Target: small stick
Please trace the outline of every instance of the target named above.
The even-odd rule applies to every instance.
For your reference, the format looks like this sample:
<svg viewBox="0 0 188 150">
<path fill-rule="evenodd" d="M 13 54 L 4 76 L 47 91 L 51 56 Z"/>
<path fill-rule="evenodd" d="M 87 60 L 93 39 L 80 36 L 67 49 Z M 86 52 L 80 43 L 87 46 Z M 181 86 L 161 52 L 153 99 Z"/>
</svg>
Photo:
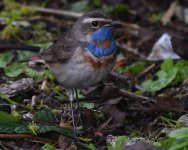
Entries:
<svg viewBox="0 0 188 150">
<path fill-rule="evenodd" d="M 48 91 L 48 77 L 46 75 L 41 85 L 41 91 Z"/>
<path fill-rule="evenodd" d="M 114 71 L 112 71 L 110 72 L 110 76 L 111 76 L 118 79 L 122 81 L 126 81 L 130 80 L 127 76 L 120 74 Z"/>
<path fill-rule="evenodd" d="M 103 129 L 103 128 L 107 126 L 112 119 L 112 115 L 102 126 L 98 129 L 98 131 Z"/>
<path fill-rule="evenodd" d="M 156 100 L 152 98 L 141 95 L 136 94 L 131 92 L 129 92 L 123 89 L 118 90 L 120 91 L 120 94 L 130 98 L 132 98 L 136 100 L 143 100 L 152 102 L 156 102 Z"/>
<path fill-rule="evenodd" d="M 28 134 L 0 134 L 0 139 L 30 139 L 42 142 L 43 143 L 47 143 L 45 142 L 50 143 L 56 143 L 56 141 L 54 140 L 44 138 Z"/>
<path fill-rule="evenodd" d="M 64 16 L 69 17 L 78 18 L 83 15 L 83 13 L 75 12 L 68 11 L 62 10 L 53 9 L 49 8 L 46 8 L 34 6 L 23 6 L 28 8 L 29 8 L 29 9 L 43 13 L 46 13 L 51 14 Z"/>
<path fill-rule="evenodd" d="M 31 101 L 31 106 L 35 106 L 36 104 L 36 99 L 37 99 L 36 95 L 33 95 Z"/>
<path fill-rule="evenodd" d="M 146 56 L 140 53 L 138 49 L 137 48 L 133 48 L 127 45 L 128 44 L 119 43 L 121 42 L 116 42 L 117 46 L 118 46 L 126 51 L 133 53 L 133 54 L 138 56 L 143 59 L 146 59 Z"/>
<path fill-rule="evenodd" d="M 178 1 L 177 0 L 173 2 L 172 2 L 170 6 L 163 17 L 161 21 L 164 26 L 170 21 L 175 12 L 177 4 L 178 4 Z"/>
<path fill-rule="evenodd" d="M 140 29 L 140 26 L 139 25 L 127 22 L 121 22 L 122 26 L 126 27 L 127 28 Z"/>
<path fill-rule="evenodd" d="M 153 64 L 148 67 L 146 69 L 136 76 L 136 78 L 139 78 L 144 75 L 151 71 L 156 65 L 157 64 Z"/>
<path fill-rule="evenodd" d="M 35 46 L 22 45 L 20 44 L 21 45 L 15 44 L 2 44 L 1 42 L 0 46 L 0 50 L 2 51 L 11 50 L 22 50 L 26 51 L 39 52 L 40 50 L 40 48 Z"/>
</svg>

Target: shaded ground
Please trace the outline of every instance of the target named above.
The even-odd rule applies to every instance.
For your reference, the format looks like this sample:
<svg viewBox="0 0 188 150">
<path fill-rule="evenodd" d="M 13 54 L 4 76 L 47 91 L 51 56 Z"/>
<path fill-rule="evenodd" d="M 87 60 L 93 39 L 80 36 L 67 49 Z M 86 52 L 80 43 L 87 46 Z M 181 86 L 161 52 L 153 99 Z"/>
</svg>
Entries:
<svg viewBox="0 0 188 150">
<path fill-rule="evenodd" d="M 168 149 L 172 148 L 177 149 L 188 149 L 187 135 L 182 134 L 187 132 L 188 120 L 187 112 L 188 108 L 187 91 L 188 64 L 187 60 L 188 27 L 185 20 L 178 17 L 178 12 L 175 13 L 176 8 L 181 6 L 185 7 L 188 6 L 186 1 L 172 2 L 170 0 L 153 2 L 145 0 L 125 1 L 127 0 L 112 1 L 108 0 L 102 1 L 90 1 L 89 6 L 87 1 L 47 1 L 43 2 L 33 1 L 31 2 L 20 0 L 18 4 L 11 0 L 4 0 L 0 5 L 1 12 L 0 17 L 1 42 L 0 47 L 2 53 L 0 53 L 0 71 L 1 75 L 0 80 L 0 147 L 3 149 L 54 149 L 54 147 L 64 149 L 118 149 L 145 149 Z M 41 64 L 29 65 L 23 62 L 41 48 L 47 48 L 56 40 L 58 36 L 69 28 L 80 14 L 71 12 L 77 11 L 82 12 L 99 9 L 105 12 L 115 20 L 120 20 L 124 26 L 116 31 L 116 35 L 118 52 L 116 64 L 112 72 L 104 82 L 92 87 L 85 89 L 78 89 L 78 95 L 81 107 L 78 109 L 75 100 L 75 117 L 77 124 L 77 129 L 79 138 L 79 142 L 74 143 L 72 131 L 72 124 L 71 113 L 67 96 L 66 90 L 58 84 L 52 73 Z M 176 54 L 180 56 L 181 60 L 166 59 L 165 61 L 160 57 L 151 59 L 161 59 L 158 61 L 147 61 L 148 57 L 151 53 L 152 48 L 158 40 L 165 32 L 171 37 L 172 44 L 172 48 Z M 41 9 L 35 7 L 36 12 L 20 5 L 47 7 L 53 9 L 52 11 Z M 138 141 L 160 146 L 162 148 L 155 148 L 154 146 L 141 143 L 128 147 Z M 177 133 L 172 131 L 179 128 L 184 130 Z M 67 10 L 67 12 L 62 12 L 62 10 Z M 179 144 L 179 148 L 174 146 Z M 60 10 L 61 14 L 56 10 Z M 168 44 L 167 48 L 170 49 Z"/>
</svg>

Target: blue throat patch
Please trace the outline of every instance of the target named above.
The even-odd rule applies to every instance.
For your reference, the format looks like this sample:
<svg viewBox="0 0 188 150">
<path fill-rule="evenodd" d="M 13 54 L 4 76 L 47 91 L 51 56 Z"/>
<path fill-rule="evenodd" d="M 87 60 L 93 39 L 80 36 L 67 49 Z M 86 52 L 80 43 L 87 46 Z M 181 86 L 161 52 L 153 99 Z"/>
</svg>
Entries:
<svg viewBox="0 0 188 150">
<path fill-rule="evenodd" d="M 112 32 L 113 27 L 111 27 L 105 26 L 101 28 L 92 34 L 93 43 L 87 43 L 87 45 L 86 45 L 89 51 L 95 56 L 99 58 L 102 57 L 111 55 L 115 50 L 116 48 L 115 41 L 113 37 Z M 100 46 L 98 46 L 94 43 L 101 42 L 105 41 L 108 40 L 112 40 L 111 44 L 108 48 Z"/>
</svg>

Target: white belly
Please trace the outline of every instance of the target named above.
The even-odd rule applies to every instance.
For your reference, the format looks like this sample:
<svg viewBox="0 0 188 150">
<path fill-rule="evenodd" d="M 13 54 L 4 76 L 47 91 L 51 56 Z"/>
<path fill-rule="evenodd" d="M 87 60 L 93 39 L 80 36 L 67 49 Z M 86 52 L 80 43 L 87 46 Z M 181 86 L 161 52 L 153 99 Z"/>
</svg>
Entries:
<svg viewBox="0 0 188 150">
<path fill-rule="evenodd" d="M 89 64 L 85 63 L 83 63 L 83 60 L 79 57 L 73 57 L 71 61 L 68 62 L 70 63 L 60 64 L 54 64 L 51 66 L 51 70 L 53 71 L 57 78 L 58 82 L 62 84 L 64 87 L 69 88 L 79 88 L 88 87 L 92 85 L 94 85 L 103 80 L 111 70 L 113 66 L 113 64 L 109 64 L 107 67 L 103 67 L 96 69 L 92 68 Z"/>
</svg>

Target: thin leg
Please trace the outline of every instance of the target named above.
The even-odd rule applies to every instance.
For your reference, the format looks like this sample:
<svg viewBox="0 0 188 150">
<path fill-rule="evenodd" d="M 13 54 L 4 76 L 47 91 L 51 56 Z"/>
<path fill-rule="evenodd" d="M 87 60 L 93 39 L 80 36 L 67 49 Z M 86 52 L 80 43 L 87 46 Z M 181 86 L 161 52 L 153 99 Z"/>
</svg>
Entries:
<svg viewBox="0 0 188 150">
<path fill-rule="evenodd" d="M 76 129 L 75 123 L 74 116 L 73 106 L 74 94 L 73 90 L 70 90 L 69 95 L 70 106 L 71 110 L 71 114 L 73 126 L 74 136 L 75 140 L 77 140 Z"/>
<path fill-rule="evenodd" d="M 76 98 L 77 104 L 77 109 L 80 110 L 80 106 L 79 102 L 78 93 L 77 89 L 75 89 Z"/>
<path fill-rule="evenodd" d="M 77 104 L 78 115 L 78 119 L 77 124 L 80 120 L 81 125 L 82 123 L 80 110 L 80 106 L 79 102 L 78 93 L 77 89 L 75 89 L 76 98 Z"/>
<path fill-rule="evenodd" d="M 47 103 L 49 101 L 51 100 L 49 99 L 53 99 L 53 97 L 57 95 L 54 91 L 52 92 L 51 92 L 49 96 L 45 99 Z"/>
</svg>

